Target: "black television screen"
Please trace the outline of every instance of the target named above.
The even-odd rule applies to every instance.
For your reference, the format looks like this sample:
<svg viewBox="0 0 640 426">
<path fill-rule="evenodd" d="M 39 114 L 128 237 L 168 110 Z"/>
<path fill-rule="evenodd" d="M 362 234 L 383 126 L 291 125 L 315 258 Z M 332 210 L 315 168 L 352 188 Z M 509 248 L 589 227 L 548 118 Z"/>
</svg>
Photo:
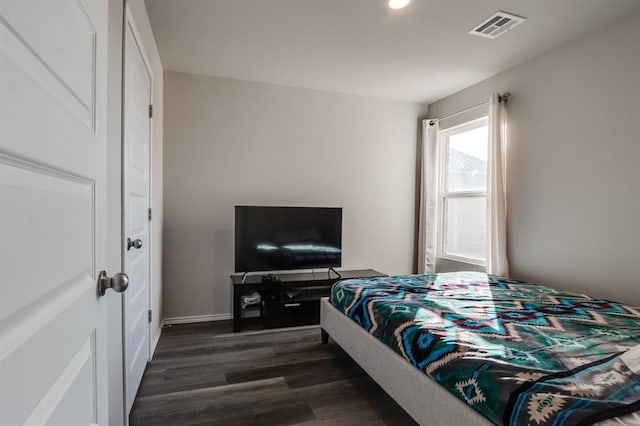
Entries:
<svg viewBox="0 0 640 426">
<path fill-rule="evenodd" d="M 290 207 L 235 206 L 235 272 L 251 272 L 336 267 L 341 266 L 342 208 Z"/>
</svg>

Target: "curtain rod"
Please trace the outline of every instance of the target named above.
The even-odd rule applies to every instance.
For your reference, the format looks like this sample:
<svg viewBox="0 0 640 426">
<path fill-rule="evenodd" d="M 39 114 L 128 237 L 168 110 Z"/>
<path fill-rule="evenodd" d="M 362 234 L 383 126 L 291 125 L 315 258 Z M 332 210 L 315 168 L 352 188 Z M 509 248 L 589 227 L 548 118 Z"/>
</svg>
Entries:
<svg viewBox="0 0 640 426">
<path fill-rule="evenodd" d="M 441 120 L 446 120 L 465 113 L 470 111 L 487 105 L 491 103 L 491 101 L 485 101 L 485 102 L 475 105 L 454 113 L 453 113 L 438 119 Z M 511 97 L 511 93 L 507 91 L 503 94 L 498 94 L 498 102 L 502 102 L 507 103 L 510 97 Z M 434 121 L 430 121 L 429 125 L 434 125 L 435 123 Z"/>
</svg>

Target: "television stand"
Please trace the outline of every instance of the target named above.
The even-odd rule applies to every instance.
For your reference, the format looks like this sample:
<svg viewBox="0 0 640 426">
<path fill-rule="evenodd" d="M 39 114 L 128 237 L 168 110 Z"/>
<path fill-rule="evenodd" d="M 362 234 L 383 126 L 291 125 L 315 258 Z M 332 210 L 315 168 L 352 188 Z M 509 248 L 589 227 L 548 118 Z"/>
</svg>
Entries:
<svg viewBox="0 0 640 426">
<path fill-rule="evenodd" d="M 274 280 L 263 281 L 261 275 L 234 274 L 230 277 L 233 290 L 233 332 L 241 332 L 242 318 L 242 312 L 251 308 L 241 309 L 241 295 L 257 292 L 261 295 L 260 310 L 260 317 L 265 328 L 272 328 L 319 324 L 320 299 L 330 295 L 331 287 L 337 282 L 343 279 L 381 277 L 387 275 L 371 269 L 363 270 L 346 270 L 338 272 L 331 268 L 324 277 L 324 273 L 301 272 L 291 272 L 276 274 L 280 281 Z M 339 277 L 331 277 L 330 271 L 334 272 Z"/>
</svg>

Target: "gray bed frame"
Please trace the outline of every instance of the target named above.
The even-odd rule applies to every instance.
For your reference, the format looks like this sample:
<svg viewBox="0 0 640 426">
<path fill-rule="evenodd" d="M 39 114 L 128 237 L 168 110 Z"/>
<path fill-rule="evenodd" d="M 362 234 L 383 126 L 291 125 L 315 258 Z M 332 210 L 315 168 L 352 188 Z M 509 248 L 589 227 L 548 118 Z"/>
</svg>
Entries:
<svg viewBox="0 0 640 426">
<path fill-rule="evenodd" d="M 457 425 L 461 426 L 490 425 L 491 423 L 432 379 L 374 337 L 348 317 L 331 305 L 327 297 L 321 300 L 321 329 L 323 342 L 327 343 L 329 336 L 346 352 L 420 425 L 440 425 L 444 426 Z M 640 426 L 640 411 L 625 416 L 613 418 L 597 423 L 598 426 L 613 426 L 617 425 Z"/>
<path fill-rule="evenodd" d="M 331 305 L 327 297 L 321 300 L 321 326 L 324 342 L 328 335 L 346 352 L 420 425 L 441 425 L 445 426 L 456 425 L 490 425 L 491 423 L 454 396 L 428 376 L 416 368 L 395 352 L 374 337 L 348 317 Z"/>
</svg>

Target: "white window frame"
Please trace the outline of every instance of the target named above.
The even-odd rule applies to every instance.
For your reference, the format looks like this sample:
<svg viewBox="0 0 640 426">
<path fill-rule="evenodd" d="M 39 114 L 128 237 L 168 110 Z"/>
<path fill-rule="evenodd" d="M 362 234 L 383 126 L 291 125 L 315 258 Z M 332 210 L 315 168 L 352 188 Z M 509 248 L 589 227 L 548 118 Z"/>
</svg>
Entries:
<svg viewBox="0 0 640 426">
<path fill-rule="evenodd" d="M 449 138 L 453 135 L 483 127 L 488 127 L 489 123 L 489 116 L 483 116 L 483 117 L 465 122 L 455 126 L 438 131 L 438 186 L 437 249 L 437 257 L 443 259 L 481 266 L 486 266 L 486 259 L 479 259 L 450 254 L 445 251 L 446 244 L 445 239 L 446 234 L 445 230 L 447 225 L 445 211 L 446 200 L 453 198 L 476 197 L 488 197 L 486 188 L 484 191 L 446 191 L 447 179 L 447 169 L 448 163 L 447 158 Z M 487 152 L 489 149 L 489 144 L 487 144 Z"/>
</svg>

